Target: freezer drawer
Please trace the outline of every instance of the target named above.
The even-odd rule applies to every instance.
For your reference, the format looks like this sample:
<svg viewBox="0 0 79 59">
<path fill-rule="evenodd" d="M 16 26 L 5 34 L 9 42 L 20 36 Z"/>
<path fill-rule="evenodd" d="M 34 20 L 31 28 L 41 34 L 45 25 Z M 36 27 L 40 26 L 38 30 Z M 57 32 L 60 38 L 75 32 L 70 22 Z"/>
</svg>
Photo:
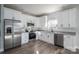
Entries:
<svg viewBox="0 0 79 59">
<path fill-rule="evenodd" d="M 5 48 L 4 46 L 5 50 L 8 49 L 12 48 L 12 36 L 5 36 Z"/>
</svg>

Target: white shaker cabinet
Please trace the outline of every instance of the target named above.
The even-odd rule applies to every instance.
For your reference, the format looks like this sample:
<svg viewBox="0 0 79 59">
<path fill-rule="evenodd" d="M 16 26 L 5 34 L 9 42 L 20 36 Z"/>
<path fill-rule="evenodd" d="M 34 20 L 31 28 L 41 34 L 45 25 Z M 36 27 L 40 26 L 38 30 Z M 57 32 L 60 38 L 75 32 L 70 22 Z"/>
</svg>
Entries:
<svg viewBox="0 0 79 59">
<path fill-rule="evenodd" d="M 49 15 L 48 16 L 48 20 L 53 19 L 51 20 L 56 19 L 58 20 L 58 22 L 57 27 L 60 28 L 76 28 L 76 20 L 77 16 L 76 18 L 77 8 L 71 8 L 73 9 L 69 9 L 62 11 L 56 12 Z"/>
<path fill-rule="evenodd" d="M 65 10 L 59 13 L 58 21 L 59 19 L 58 24 L 58 25 L 63 28 L 76 28 L 76 9 L 74 8 L 66 10 Z"/>
<path fill-rule="evenodd" d="M 72 8 L 74 9 L 69 9 L 69 22 L 70 28 L 76 28 L 77 24 L 76 26 L 76 15 L 77 11 L 76 8 Z"/>
<path fill-rule="evenodd" d="M 39 40 L 41 40 L 48 43 L 54 44 L 54 33 L 46 32 L 41 32 L 41 34 Z"/>
<path fill-rule="evenodd" d="M 4 19 L 12 19 L 14 16 L 14 11 L 12 9 L 4 7 Z"/>
<path fill-rule="evenodd" d="M 21 12 L 14 10 L 14 19 L 17 20 L 23 20 L 21 19 L 22 15 Z"/>
<path fill-rule="evenodd" d="M 48 43 L 50 43 L 54 45 L 54 33 L 49 33 L 47 37 L 48 41 Z"/>
<path fill-rule="evenodd" d="M 25 44 L 29 42 L 29 33 L 27 31 L 26 33 L 22 33 L 21 36 L 21 44 Z"/>
<path fill-rule="evenodd" d="M 76 51 L 76 37 L 72 35 L 64 35 L 64 48 L 65 48 L 74 52 Z"/>
<path fill-rule="evenodd" d="M 61 18 L 62 16 L 62 20 L 61 23 L 63 20 L 63 27 L 66 28 L 76 28 L 76 8 L 71 8 L 73 9 L 70 9 L 62 11 L 62 15 Z"/>
<path fill-rule="evenodd" d="M 36 33 L 36 40 L 42 39 L 42 35 L 40 34 L 43 34 L 39 31 L 34 32 Z"/>
<path fill-rule="evenodd" d="M 43 32 L 41 32 L 41 36 L 40 40 L 42 40 L 46 42 L 46 34 Z"/>
<path fill-rule="evenodd" d="M 45 42 L 47 42 L 47 33 L 42 31 L 41 34 L 41 38 L 39 39 Z"/>
<path fill-rule="evenodd" d="M 61 13 L 63 13 L 62 15 L 63 19 L 62 17 L 63 22 L 63 26 L 64 28 L 68 28 L 69 26 L 69 10 L 66 10 Z"/>
<path fill-rule="evenodd" d="M 62 12 L 58 12 L 56 15 L 56 18 L 58 21 L 57 27 L 60 28 L 64 27 L 63 26 L 63 16 L 62 18 L 63 13 Z"/>
<path fill-rule="evenodd" d="M 4 19 L 13 19 L 14 18 L 16 20 L 21 20 L 21 15 L 22 17 L 21 12 L 17 11 L 16 10 L 4 7 Z"/>
<path fill-rule="evenodd" d="M 67 10 L 65 11 L 61 11 L 57 13 L 58 26 L 56 27 L 63 28 L 67 28 L 69 23 L 69 11 Z"/>
</svg>

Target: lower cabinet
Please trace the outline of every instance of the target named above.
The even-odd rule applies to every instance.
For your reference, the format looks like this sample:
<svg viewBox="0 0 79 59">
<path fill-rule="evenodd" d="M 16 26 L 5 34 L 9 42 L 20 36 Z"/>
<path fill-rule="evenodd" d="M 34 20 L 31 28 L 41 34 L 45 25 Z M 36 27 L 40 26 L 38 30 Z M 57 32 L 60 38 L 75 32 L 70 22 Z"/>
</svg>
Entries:
<svg viewBox="0 0 79 59">
<path fill-rule="evenodd" d="M 54 33 L 50 32 L 41 32 L 41 34 L 39 40 L 41 40 L 48 43 L 54 44 Z"/>
<path fill-rule="evenodd" d="M 40 31 L 36 31 L 35 34 L 36 32 L 36 40 L 40 40 L 39 39 L 41 40 L 42 39 L 42 35 Z"/>
<path fill-rule="evenodd" d="M 53 44 L 54 46 L 54 33 L 48 33 L 46 37 L 47 37 L 47 42 Z"/>
<path fill-rule="evenodd" d="M 29 39 L 29 33 L 28 32 L 26 33 L 22 33 L 21 36 L 21 45 L 24 44 L 28 43 Z"/>
<path fill-rule="evenodd" d="M 74 52 L 76 51 L 76 36 L 70 35 L 64 35 L 64 48 L 65 48 Z"/>
</svg>

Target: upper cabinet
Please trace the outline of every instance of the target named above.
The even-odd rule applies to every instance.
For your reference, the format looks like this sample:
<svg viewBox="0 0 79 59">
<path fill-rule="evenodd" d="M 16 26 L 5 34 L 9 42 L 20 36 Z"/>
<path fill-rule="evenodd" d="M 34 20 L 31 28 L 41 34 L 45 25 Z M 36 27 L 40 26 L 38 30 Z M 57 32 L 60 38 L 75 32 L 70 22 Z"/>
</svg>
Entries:
<svg viewBox="0 0 79 59">
<path fill-rule="evenodd" d="M 72 28 L 76 28 L 77 26 L 76 21 L 76 17 L 77 9 L 75 8 L 71 9 L 69 9 L 69 24 L 70 22 L 69 26 Z"/>
<path fill-rule="evenodd" d="M 41 16 L 43 17 L 39 17 L 39 24 L 40 22 L 39 26 L 42 28 L 46 27 L 45 26 L 46 20 L 45 21 L 45 16 Z"/>
<path fill-rule="evenodd" d="M 76 8 L 71 8 L 73 9 L 69 9 L 67 10 L 61 11 L 54 13 L 53 13 L 49 15 L 48 16 L 48 20 L 53 20 L 54 19 L 58 20 L 58 22 L 57 27 L 60 28 L 76 28 Z"/>
<path fill-rule="evenodd" d="M 16 20 L 20 20 L 21 18 L 20 19 L 21 15 L 21 12 L 8 8 L 4 7 L 4 19 L 13 19 L 14 18 Z"/>
<path fill-rule="evenodd" d="M 4 6 L 4 19 L 12 19 L 14 15 L 13 12 L 13 10 L 8 8 L 5 8 Z"/>
<path fill-rule="evenodd" d="M 17 20 L 21 20 L 21 19 L 23 15 L 22 16 L 21 12 L 14 10 L 14 19 Z"/>
<path fill-rule="evenodd" d="M 59 12 L 55 14 L 55 18 L 57 19 L 58 23 L 57 22 L 57 27 L 60 28 L 64 26 L 63 23 L 64 22 L 63 19 L 63 13 L 61 12 Z"/>
</svg>

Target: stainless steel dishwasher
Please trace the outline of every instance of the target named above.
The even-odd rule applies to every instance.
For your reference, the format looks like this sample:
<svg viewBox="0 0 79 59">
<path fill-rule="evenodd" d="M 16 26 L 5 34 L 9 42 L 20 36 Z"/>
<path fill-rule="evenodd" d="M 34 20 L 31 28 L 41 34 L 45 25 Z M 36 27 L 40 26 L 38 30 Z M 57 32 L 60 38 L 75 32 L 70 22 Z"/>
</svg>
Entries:
<svg viewBox="0 0 79 59">
<path fill-rule="evenodd" d="M 54 44 L 57 46 L 63 47 L 64 43 L 64 38 L 63 34 L 54 34 Z"/>
</svg>

